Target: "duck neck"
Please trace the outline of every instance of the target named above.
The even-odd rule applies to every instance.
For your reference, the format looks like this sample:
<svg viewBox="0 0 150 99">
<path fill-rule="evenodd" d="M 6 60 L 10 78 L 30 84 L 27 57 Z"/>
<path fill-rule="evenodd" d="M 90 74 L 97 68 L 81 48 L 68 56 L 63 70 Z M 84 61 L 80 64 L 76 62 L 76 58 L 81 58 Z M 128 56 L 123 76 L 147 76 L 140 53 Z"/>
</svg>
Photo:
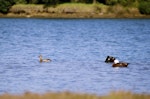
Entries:
<svg viewBox="0 0 150 99">
<path fill-rule="evenodd" d="M 42 62 L 43 61 L 42 56 L 40 56 L 40 60 L 38 61 Z"/>
</svg>

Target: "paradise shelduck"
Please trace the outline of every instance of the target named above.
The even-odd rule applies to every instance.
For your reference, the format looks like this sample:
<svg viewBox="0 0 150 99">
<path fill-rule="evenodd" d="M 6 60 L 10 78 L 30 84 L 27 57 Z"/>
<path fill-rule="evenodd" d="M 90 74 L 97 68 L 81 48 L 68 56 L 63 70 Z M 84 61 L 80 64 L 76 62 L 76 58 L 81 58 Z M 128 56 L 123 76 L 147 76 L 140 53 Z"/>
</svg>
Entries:
<svg viewBox="0 0 150 99">
<path fill-rule="evenodd" d="M 107 57 L 105 61 L 106 63 L 110 63 L 109 62 L 111 63 L 114 62 L 115 58 L 116 57 L 108 56 Z"/>
<path fill-rule="evenodd" d="M 113 65 L 112 63 L 112 67 L 127 67 L 129 63 L 123 62 L 119 62 L 119 60 L 115 59 Z"/>
</svg>

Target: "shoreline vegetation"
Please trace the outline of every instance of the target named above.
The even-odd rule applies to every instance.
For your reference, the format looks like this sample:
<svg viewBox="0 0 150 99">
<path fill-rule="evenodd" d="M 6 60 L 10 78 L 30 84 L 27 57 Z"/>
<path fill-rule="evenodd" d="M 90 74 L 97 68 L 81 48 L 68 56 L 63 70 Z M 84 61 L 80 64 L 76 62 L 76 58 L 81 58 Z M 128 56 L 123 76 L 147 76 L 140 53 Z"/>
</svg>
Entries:
<svg viewBox="0 0 150 99">
<path fill-rule="evenodd" d="M 121 5 L 116 5 L 110 6 L 99 3 L 97 4 L 93 4 L 75 3 L 63 3 L 65 4 L 60 4 L 56 6 L 51 6 L 47 7 L 46 8 L 44 4 L 16 4 L 12 6 L 7 14 L 4 14 L 0 13 L 0 18 L 6 17 L 7 18 L 150 18 L 150 15 L 142 14 L 139 12 L 138 8 L 134 7 L 125 7 Z"/>
<path fill-rule="evenodd" d="M 56 92 L 58 93 L 54 92 L 56 93 L 51 92 L 43 94 L 39 94 L 35 93 L 27 92 L 26 93 L 17 95 L 5 93 L 6 94 L 0 94 L 0 99 L 150 99 L 150 94 L 137 94 L 129 92 L 121 91 L 117 91 L 119 92 L 110 92 L 110 93 L 106 95 L 100 96 L 93 94 L 78 93 L 64 92 Z"/>
</svg>

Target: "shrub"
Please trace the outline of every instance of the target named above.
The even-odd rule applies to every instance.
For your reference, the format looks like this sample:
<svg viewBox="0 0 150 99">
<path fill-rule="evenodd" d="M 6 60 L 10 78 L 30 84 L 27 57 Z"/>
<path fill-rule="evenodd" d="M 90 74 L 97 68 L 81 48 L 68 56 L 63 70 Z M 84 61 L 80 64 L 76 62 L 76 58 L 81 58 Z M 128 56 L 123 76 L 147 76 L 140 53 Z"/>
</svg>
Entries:
<svg viewBox="0 0 150 99">
<path fill-rule="evenodd" d="M 105 1 L 107 5 L 114 5 L 118 3 L 118 0 L 107 0 Z"/>
<path fill-rule="evenodd" d="M 8 12 L 10 8 L 14 3 L 14 1 L 12 0 L 0 0 L 0 12 L 5 14 L 8 13 Z"/>
<path fill-rule="evenodd" d="M 133 4 L 137 1 L 135 0 L 118 0 L 118 3 L 124 6 L 133 6 Z"/>
<path fill-rule="evenodd" d="M 28 2 L 25 0 L 14 0 L 16 4 L 26 4 Z"/>
<path fill-rule="evenodd" d="M 146 1 L 148 2 L 144 1 L 146 2 L 140 2 L 139 7 L 139 9 L 140 13 L 150 15 L 150 2 Z"/>
</svg>

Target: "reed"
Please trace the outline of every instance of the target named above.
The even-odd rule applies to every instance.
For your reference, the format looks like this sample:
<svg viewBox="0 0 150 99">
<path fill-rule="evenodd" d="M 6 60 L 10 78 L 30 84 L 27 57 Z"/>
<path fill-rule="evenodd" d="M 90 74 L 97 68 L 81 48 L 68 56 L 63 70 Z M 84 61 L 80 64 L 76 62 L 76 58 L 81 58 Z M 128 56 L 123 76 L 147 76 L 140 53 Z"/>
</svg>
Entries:
<svg viewBox="0 0 150 99">
<path fill-rule="evenodd" d="M 8 93 L 0 95 L 0 99 L 150 99 L 150 94 L 135 94 L 130 92 L 120 91 L 118 92 L 112 92 L 107 95 L 103 96 L 100 96 L 92 94 L 83 94 L 75 93 L 67 92 L 63 92 L 55 93 L 51 92 L 43 94 L 39 94 L 27 92 L 23 94 L 19 95 L 15 95 L 9 94 Z"/>
</svg>

